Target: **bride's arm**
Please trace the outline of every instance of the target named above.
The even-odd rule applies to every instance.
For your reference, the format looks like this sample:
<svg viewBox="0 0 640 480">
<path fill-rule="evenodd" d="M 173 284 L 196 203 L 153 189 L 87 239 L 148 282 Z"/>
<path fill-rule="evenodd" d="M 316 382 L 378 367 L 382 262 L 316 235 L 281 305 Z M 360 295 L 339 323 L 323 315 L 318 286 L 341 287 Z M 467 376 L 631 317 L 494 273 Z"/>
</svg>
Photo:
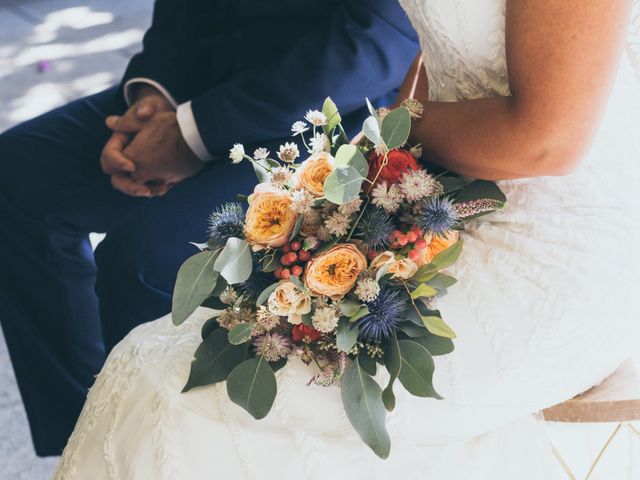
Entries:
<svg viewBox="0 0 640 480">
<path fill-rule="evenodd" d="M 567 174 L 578 164 L 588 148 L 599 123 L 610 92 L 623 46 L 632 0 L 507 0 L 506 46 L 511 97 L 475 100 L 454 103 L 424 102 L 425 114 L 414 129 L 412 140 L 423 144 L 424 150 L 435 162 L 453 171 L 472 177 L 493 180 Z"/>
</svg>

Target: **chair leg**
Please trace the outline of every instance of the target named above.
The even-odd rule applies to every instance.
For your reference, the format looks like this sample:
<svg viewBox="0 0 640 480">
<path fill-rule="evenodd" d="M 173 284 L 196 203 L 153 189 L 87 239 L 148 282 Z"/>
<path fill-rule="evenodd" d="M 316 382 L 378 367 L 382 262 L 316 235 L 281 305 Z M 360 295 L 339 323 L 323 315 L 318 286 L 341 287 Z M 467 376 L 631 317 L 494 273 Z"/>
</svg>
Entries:
<svg viewBox="0 0 640 480">
<path fill-rule="evenodd" d="M 553 444 L 551 444 L 552 453 L 557 460 L 564 471 L 567 475 L 570 480 L 577 480 L 575 476 L 564 459 L 561 455 L 559 451 L 557 450 Z"/>
<path fill-rule="evenodd" d="M 603 446 L 598 454 L 584 480 L 589 480 L 599 462 L 611 443 L 622 427 L 624 425 L 621 423 L 616 426 L 616 427 Z"/>
</svg>

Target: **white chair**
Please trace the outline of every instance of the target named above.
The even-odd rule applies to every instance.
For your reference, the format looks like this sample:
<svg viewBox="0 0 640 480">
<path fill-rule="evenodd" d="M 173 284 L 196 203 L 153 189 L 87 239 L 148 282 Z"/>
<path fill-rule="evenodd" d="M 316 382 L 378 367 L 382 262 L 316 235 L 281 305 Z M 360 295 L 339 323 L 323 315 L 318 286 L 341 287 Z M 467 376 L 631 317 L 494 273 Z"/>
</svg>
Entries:
<svg viewBox="0 0 640 480">
<path fill-rule="evenodd" d="M 544 421 L 567 423 L 614 423 L 615 427 L 592 463 L 584 480 L 590 479 L 598 464 L 614 439 L 623 428 L 629 429 L 634 435 L 640 439 L 640 431 L 631 422 L 640 421 L 640 375 L 634 366 L 632 361 L 628 360 L 603 382 L 587 391 L 569 400 L 543 411 Z M 570 480 L 577 480 L 576 476 L 571 470 L 558 450 L 552 445 L 553 453 Z"/>
</svg>

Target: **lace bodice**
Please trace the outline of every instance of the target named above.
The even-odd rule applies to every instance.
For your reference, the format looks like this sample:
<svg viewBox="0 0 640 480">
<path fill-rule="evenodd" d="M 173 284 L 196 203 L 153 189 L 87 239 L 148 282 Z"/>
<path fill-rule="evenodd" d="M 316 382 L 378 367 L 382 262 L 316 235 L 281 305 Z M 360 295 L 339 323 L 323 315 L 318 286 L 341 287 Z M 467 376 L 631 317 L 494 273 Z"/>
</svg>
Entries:
<svg viewBox="0 0 640 480">
<path fill-rule="evenodd" d="M 449 101 L 510 95 L 505 44 L 505 12 L 506 0 L 400 0 L 419 36 L 423 51 L 424 63 L 429 75 L 429 98 L 434 101 Z M 635 0 L 626 53 L 627 58 L 640 82 L 640 1 Z"/>
</svg>

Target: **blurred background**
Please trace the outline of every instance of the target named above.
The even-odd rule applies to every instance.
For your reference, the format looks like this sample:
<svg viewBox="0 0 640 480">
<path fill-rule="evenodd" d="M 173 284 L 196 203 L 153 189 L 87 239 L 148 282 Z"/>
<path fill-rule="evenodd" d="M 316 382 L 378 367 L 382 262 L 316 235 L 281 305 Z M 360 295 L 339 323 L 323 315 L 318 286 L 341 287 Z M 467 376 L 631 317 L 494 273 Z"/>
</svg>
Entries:
<svg viewBox="0 0 640 480">
<path fill-rule="evenodd" d="M 0 0 L 0 131 L 76 98 L 99 91 L 118 82 L 130 57 L 140 48 L 141 39 L 151 19 L 153 0 L 103 0 L 85 1 L 63 0 Z M 51 477 L 57 458 L 39 459 L 33 453 L 26 420 L 4 340 L 0 331 L 0 480 L 43 480 Z M 579 478 L 584 478 L 591 463 L 613 430 L 614 425 L 571 425 L 547 424 L 551 439 Z M 640 439 L 629 429 L 624 428 L 615 439 L 590 478 L 602 480 L 640 480 Z M 553 480 L 570 478 L 559 468 Z"/>
</svg>

